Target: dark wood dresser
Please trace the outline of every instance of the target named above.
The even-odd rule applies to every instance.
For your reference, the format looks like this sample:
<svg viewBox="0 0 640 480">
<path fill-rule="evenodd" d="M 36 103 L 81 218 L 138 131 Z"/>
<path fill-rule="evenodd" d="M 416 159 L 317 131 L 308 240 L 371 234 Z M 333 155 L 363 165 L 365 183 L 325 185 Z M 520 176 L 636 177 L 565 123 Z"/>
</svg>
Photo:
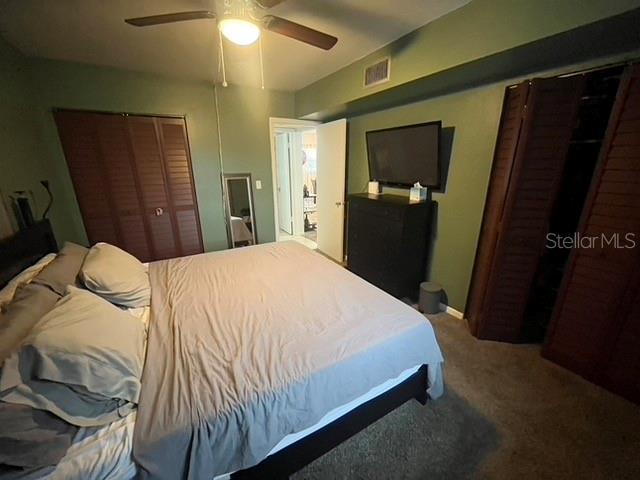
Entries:
<svg viewBox="0 0 640 480">
<path fill-rule="evenodd" d="M 347 266 L 349 270 L 396 297 L 417 298 L 419 283 L 425 280 L 425 275 L 433 202 L 410 203 L 408 197 L 393 195 L 380 195 L 356 194 L 348 196 Z"/>
</svg>

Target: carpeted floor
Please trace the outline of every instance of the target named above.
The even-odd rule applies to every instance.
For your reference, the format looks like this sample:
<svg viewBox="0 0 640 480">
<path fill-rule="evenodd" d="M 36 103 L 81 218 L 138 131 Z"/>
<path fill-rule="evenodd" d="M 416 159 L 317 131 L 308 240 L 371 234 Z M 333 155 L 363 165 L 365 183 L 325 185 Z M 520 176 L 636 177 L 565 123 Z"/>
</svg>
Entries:
<svg viewBox="0 0 640 480">
<path fill-rule="evenodd" d="M 537 346 L 507 344 L 477 340 L 468 333 L 465 322 L 443 314 L 430 316 L 445 357 L 445 379 L 447 391 L 444 397 L 424 407 L 412 400 L 294 475 L 292 480 L 313 479 L 476 479 L 640 479 L 640 407 L 612 394 L 541 358 Z"/>
</svg>

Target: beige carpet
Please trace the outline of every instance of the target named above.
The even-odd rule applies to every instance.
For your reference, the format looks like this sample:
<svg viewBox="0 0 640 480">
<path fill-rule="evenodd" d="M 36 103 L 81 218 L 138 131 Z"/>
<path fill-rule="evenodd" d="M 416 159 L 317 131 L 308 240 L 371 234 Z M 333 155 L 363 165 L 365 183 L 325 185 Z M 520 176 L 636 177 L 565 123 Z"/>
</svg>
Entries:
<svg viewBox="0 0 640 480">
<path fill-rule="evenodd" d="M 412 400 L 296 474 L 292 479 L 451 479 L 466 478 L 499 479 L 640 479 L 640 407 L 612 394 L 541 358 L 537 346 L 507 344 L 477 340 L 470 335 L 464 322 L 444 314 L 431 317 L 446 360 L 445 373 L 447 392 L 443 398 L 424 407 Z"/>
</svg>

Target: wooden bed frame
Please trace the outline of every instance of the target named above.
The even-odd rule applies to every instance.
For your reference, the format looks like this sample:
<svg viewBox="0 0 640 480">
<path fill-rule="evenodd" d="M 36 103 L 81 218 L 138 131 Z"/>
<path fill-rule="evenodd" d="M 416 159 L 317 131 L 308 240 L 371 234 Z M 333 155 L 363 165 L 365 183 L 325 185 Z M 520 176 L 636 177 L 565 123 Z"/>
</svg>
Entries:
<svg viewBox="0 0 640 480">
<path fill-rule="evenodd" d="M 350 412 L 311 434 L 303 438 L 283 449 L 271 455 L 255 466 L 235 473 L 231 475 L 231 480 L 277 480 L 286 479 L 291 475 L 337 446 L 376 421 L 410 400 L 415 399 L 424 405 L 428 402 L 427 390 L 428 386 L 427 368 L 424 364 L 418 371 L 397 386 L 359 406 Z"/>
<path fill-rule="evenodd" d="M 256 466 L 236 472 L 230 476 L 234 480 L 276 480 L 285 479 L 387 414 L 413 398 L 425 405 L 428 399 L 427 392 L 428 385 L 427 368 L 424 364 L 417 372 L 393 388 L 357 407 L 353 410 L 322 428 L 268 457 Z M 57 252 L 57 244 L 48 220 L 43 220 L 0 242 L 0 288 L 16 274 L 48 253 Z"/>
</svg>

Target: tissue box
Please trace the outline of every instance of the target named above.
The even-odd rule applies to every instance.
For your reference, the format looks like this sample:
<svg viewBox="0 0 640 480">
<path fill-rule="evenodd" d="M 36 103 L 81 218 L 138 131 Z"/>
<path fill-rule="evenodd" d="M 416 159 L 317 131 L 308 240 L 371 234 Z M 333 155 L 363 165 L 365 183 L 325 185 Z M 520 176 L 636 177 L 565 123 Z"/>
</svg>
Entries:
<svg viewBox="0 0 640 480">
<path fill-rule="evenodd" d="M 368 184 L 368 193 L 376 195 L 380 194 L 381 190 L 380 187 L 379 182 L 375 181 L 370 181 Z"/>
<path fill-rule="evenodd" d="M 426 188 L 419 186 L 415 186 L 410 189 L 410 194 L 409 198 L 411 202 L 419 202 L 426 201 L 427 197 L 427 188 Z"/>
</svg>

